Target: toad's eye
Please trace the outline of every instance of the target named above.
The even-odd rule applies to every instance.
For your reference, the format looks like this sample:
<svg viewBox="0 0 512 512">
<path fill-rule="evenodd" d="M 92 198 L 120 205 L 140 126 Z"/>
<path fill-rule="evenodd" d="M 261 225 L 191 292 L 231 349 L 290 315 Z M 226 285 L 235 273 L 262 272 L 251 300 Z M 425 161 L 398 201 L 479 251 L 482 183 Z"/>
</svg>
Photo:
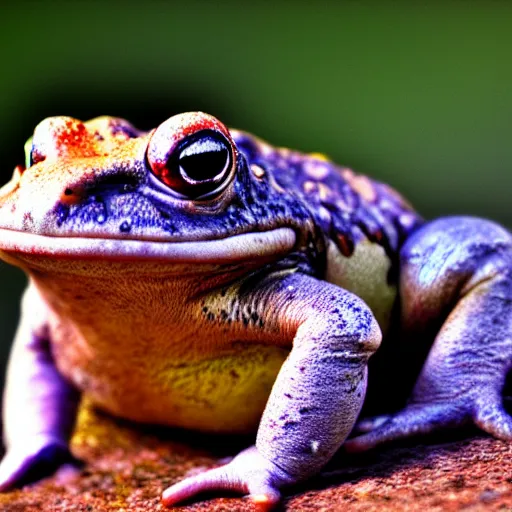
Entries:
<svg viewBox="0 0 512 512">
<path fill-rule="evenodd" d="M 209 197 L 221 191 L 230 180 L 234 166 L 234 154 L 232 142 L 228 141 L 229 133 L 215 118 L 207 117 L 206 121 L 215 120 L 211 122 L 194 123 L 187 125 L 185 130 L 165 125 L 176 119 L 172 118 L 158 128 L 152 137 L 148 147 L 148 160 L 153 174 L 173 191 L 181 196 L 189 198 L 201 198 L 205 196 Z"/>
<path fill-rule="evenodd" d="M 203 131 L 189 138 L 193 140 L 186 140 L 178 155 L 177 162 L 180 173 L 186 179 L 196 182 L 203 182 L 214 179 L 224 173 L 229 169 L 231 160 L 230 149 L 229 145 L 223 136 L 214 132 L 208 131 Z"/>
</svg>

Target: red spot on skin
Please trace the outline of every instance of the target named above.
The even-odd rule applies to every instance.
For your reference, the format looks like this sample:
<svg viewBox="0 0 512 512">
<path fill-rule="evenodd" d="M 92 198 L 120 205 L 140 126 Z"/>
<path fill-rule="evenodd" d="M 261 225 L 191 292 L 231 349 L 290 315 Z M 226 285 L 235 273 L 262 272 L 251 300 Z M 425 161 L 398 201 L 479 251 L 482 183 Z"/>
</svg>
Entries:
<svg viewBox="0 0 512 512">
<path fill-rule="evenodd" d="M 25 166 L 21 165 L 17 165 L 14 170 L 14 173 L 20 175 L 22 175 L 26 169 Z"/>
<path fill-rule="evenodd" d="M 383 232 L 380 230 L 379 230 L 375 232 L 373 236 L 376 242 L 377 241 L 379 244 L 383 239 Z"/>
<path fill-rule="evenodd" d="M 32 213 L 27 212 L 23 214 L 23 225 L 24 229 L 27 229 L 27 225 L 32 225 L 33 223 L 33 218 L 31 214 Z"/>
<path fill-rule="evenodd" d="M 353 243 L 349 238 L 344 235 L 338 235 L 337 238 L 337 244 L 342 254 L 346 257 L 350 257 L 352 254 L 354 249 L 354 245 Z"/>
<path fill-rule="evenodd" d="M 64 145 L 68 147 L 74 146 L 76 147 L 80 147 L 83 145 L 84 139 L 87 140 L 87 131 L 84 124 L 80 122 L 74 122 L 70 120 L 66 122 L 66 128 L 56 132 L 55 140 L 58 146 Z"/>
<path fill-rule="evenodd" d="M 57 118 L 49 118 L 45 124 L 35 131 L 34 138 L 34 145 L 32 155 L 33 162 L 37 163 L 44 160 L 50 156 L 77 158 L 101 156 L 97 140 L 94 136 L 81 121 L 71 118 L 55 117 Z"/>
<path fill-rule="evenodd" d="M 171 187 L 175 184 L 175 179 L 167 168 L 167 163 L 170 156 L 183 139 L 193 134 L 203 130 L 212 130 L 220 133 L 224 135 L 231 146 L 233 156 L 235 153 L 235 146 L 228 129 L 218 120 L 212 116 L 199 112 L 184 114 L 172 117 L 163 123 L 155 130 L 148 147 L 148 158 L 153 174 L 161 180 L 162 182 Z"/>
<path fill-rule="evenodd" d="M 34 148 L 31 153 L 32 165 L 34 165 L 45 160 L 46 158 L 46 156 L 38 151 L 36 148 Z"/>
</svg>

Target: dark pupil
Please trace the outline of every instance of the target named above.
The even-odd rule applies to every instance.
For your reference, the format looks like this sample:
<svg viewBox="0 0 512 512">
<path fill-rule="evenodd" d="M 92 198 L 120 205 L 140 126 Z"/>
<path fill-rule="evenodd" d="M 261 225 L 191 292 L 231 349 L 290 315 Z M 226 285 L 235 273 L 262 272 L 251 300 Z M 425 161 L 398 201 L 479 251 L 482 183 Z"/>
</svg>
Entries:
<svg viewBox="0 0 512 512">
<path fill-rule="evenodd" d="M 227 146 L 227 142 L 218 134 L 206 133 L 203 132 L 189 142 L 179 153 L 178 162 L 182 176 L 196 182 L 202 182 L 214 179 L 226 169 L 229 162 L 229 150 Z"/>
<path fill-rule="evenodd" d="M 179 164 L 182 169 L 189 178 L 195 181 L 205 181 L 213 178 L 223 171 L 226 165 L 228 158 L 228 152 L 226 148 L 187 156 L 182 156 L 179 160 Z"/>
</svg>

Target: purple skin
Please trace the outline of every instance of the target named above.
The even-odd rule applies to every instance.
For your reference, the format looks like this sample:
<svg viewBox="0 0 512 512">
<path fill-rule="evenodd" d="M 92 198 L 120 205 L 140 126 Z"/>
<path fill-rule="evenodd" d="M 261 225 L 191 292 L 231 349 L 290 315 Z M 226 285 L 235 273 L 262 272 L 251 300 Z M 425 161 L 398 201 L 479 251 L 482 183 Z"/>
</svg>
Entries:
<svg viewBox="0 0 512 512">
<path fill-rule="evenodd" d="M 424 328 L 441 317 L 446 318 L 436 337 L 407 406 L 395 415 L 364 420 L 357 429 L 368 432 L 346 442 L 344 446 L 348 451 L 364 451 L 382 443 L 472 422 L 485 431 L 500 439 L 512 442 L 512 419 L 503 408 L 502 393 L 506 376 L 512 364 L 512 237 L 506 230 L 492 222 L 474 218 L 454 217 L 441 219 L 425 225 L 409 238 L 400 253 L 400 282 L 401 316 L 404 329 L 411 331 Z M 318 295 L 314 301 L 319 306 L 312 324 L 316 327 L 306 336 L 309 343 L 304 343 L 302 328 L 295 338 L 292 352 L 279 376 L 258 431 L 256 448 L 242 453 L 229 464 L 189 478 L 167 489 L 164 494 L 164 504 L 171 505 L 205 490 L 230 489 L 250 494 L 255 501 L 269 507 L 278 501 L 280 487 L 303 480 L 319 471 L 341 445 L 352 429 L 366 384 L 366 360 L 377 344 L 369 343 L 367 309 L 347 299 L 336 301 L 336 309 L 340 309 L 340 318 L 329 318 L 329 305 L 321 302 L 325 295 Z M 337 332 L 336 325 L 355 314 L 356 332 L 350 337 L 350 329 Z M 320 440 L 321 452 L 314 454 L 311 449 L 313 440 Z M 349 388 L 347 379 L 339 379 L 343 372 L 349 373 L 354 388 Z M 326 332 L 317 331 L 316 325 L 330 325 Z M 303 280 L 303 276 L 292 276 L 297 283 Z M 347 336 L 350 343 L 341 342 Z"/>
<path fill-rule="evenodd" d="M 512 365 L 512 238 L 508 232 L 492 222 L 470 218 L 445 218 L 426 224 L 409 238 L 400 253 L 400 292 L 403 325 L 407 330 L 422 328 L 440 317 L 447 317 L 436 338 L 408 405 L 394 416 L 363 422 L 362 429 L 370 432 L 345 443 L 348 450 L 365 450 L 387 441 L 473 421 L 482 429 L 501 439 L 512 441 L 512 421 L 502 407 L 502 391 L 505 378 Z M 163 503 L 171 505 L 205 491 L 227 489 L 249 494 L 263 508 L 269 508 L 279 500 L 281 487 L 303 480 L 318 472 L 342 444 L 352 430 L 363 403 L 366 384 L 367 360 L 380 343 L 380 332 L 370 311 L 360 299 L 338 287 L 299 273 L 271 274 L 240 298 L 242 304 L 256 304 L 260 310 L 266 309 L 269 320 L 295 336 L 293 348 L 277 379 L 261 422 L 255 446 L 243 452 L 226 465 L 186 479 L 164 491 Z M 5 414 L 8 452 L 0 468 L 0 488 L 5 489 L 28 479 L 35 465 L 45 458 L 49 448 L 57 448 L 65 453 L 76 409 L 77 393 L 61 378 L 53 365 L 44 338 L 43 327 L 35 325 L 32 332 L 19 332 L 10 368 Z"/>
<path fill-rule="evenodd" d="M 509 232 L 492 222 L 474 218 L 454 217 L 440 219 L 426 225 L 409 238 L 400 253 L 400 289 L 402 326 L 405 330 L 417 331 L 426 329 L 440 318 L 446 318 L 438 333 L 406 407 L 392 416 L 383 416 L 361 422 L 360 430 L 369 432 L 345 443 L 345 449 L 352 451 L 366 450 L 384 442 L 471 422 L 499 439 L 512 441 L 512 419 L 504 409 L 502 395 L 506 377 L 512 366 L 512 240 Z"/>
<path fill-rule="evenodd" d="M 39 301 L 34 301 L 31 296 L 33 290 L 29 287 L 22 301 L 22 312 L 26 318 L 33 318 L 32 325 L 21 323 L 15 338 L 9 362 L 6 387 L 3 406 L 4 430 L 4 441 L 7 452 L 0 465 L 0 491 L 37 480 L 52 473 L 60 467 L 70 465 L 78 466 L 79 462 L 71 454 L 68 447 L 69 439 L 73 429 L 80 394 L 62 377 L 55 366 L 50 350 L 50 345 L 45 325 L 46 312 Z"/>
<path fill-rule="evenodd" d="M 512 420 L 503 409 L 502 396 L 505 379 L 512 366 L 512 237 L 508 231 L 489 221 L 465 217 L 445 218 L 422 225 L 421 219 L 388 187 L 297 153 L 262 152 L 250 136 L 240 133 L 234 138 L 241 153 L 233 186 L 233 203 L 217 214 L 202 214 L 200 223 L 186 210 L 157 204 L 163 188 L 134 155 L 101 169 L 86 201 L 61 204 L 44 219 L 56 234 L 74 228 L 99 229 L 98 211 L 119 223 L 121 232 L 127 226 L 144 227 L 144 212 L 154 211 L 152 227 L 186 239 L 203 240 L 205 230 L 220 239 L 251 231 L 256 232 L 287 226 L 299 235 L 295 252 L 247 277 L 233 300 L 216 296 L 219 306 L 232 321 L 236 333 L 292 349 L 278 375 L 261 420 L 255 446 L 244 451 L 226 465 L 183 480 L 163 492 L 163 503 L 170 506 L 204 491 L 228 489 L 249 495 L 264 510 L 279 501 L 281 488 L 317 474 L 344 442 L 347 451 L 367 450 L 383 442 L 470 422 L 497 437 L 512 442 Z M 68 447 L 80 394 L 59 373 L 52 357 L 47 321 L 48 312 L 32 285 L 23 299 L 24 319 L 17 333 L 9 367 L 4 406 L 4 429 L 7 452 L 0 465 L 0 491 L 51 474 L 59 466 L 74 462 Z M 356 295 L 324 280 L 327 240 L 332 240 L 347 259 L 362 238 L 382 246 L 391 264 L 390 281 L 398 278 L 401 327 L 407 338 L 417 341 L 415 333 L 435 330 L 435 339 L 407 406 L 396 414 L 362 421 L 357 429 L 365 434 L 345 441 L 354 428 L 365 399 L 369 358 L 380 345 L 381 332 L 369 307 Z M 34 137 L 32 157 L 44 161 L 47 139 Z M 124 184 L 123 202 L 113 193 L 120 184 Z M 261 325 L 243 315 L 244 311 L 253 311 Z M 264 171 L 258 179 L 249 170 L 255 165 Z M 117 124 L 114 130 L 128 130 L 128 124 Z M 406 368 L 408 360 L 398 362 Z"/>
</svg>

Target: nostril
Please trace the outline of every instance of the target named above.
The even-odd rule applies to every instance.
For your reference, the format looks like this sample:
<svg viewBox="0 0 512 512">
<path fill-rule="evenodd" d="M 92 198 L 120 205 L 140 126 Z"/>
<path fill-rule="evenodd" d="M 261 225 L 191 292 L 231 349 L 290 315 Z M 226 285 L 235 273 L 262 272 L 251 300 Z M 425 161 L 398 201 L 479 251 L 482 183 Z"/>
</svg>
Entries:
<svg viewBox="0 0 512 512">
<path fill-rule="evenodd" d="M 61 203 L 70 206 L 82 202 L 85 196 L 86 196 L 84 187 L 79 185 L 78 186 L 66 187 L 61 195 L 60 200 Z"/>
</svg>

